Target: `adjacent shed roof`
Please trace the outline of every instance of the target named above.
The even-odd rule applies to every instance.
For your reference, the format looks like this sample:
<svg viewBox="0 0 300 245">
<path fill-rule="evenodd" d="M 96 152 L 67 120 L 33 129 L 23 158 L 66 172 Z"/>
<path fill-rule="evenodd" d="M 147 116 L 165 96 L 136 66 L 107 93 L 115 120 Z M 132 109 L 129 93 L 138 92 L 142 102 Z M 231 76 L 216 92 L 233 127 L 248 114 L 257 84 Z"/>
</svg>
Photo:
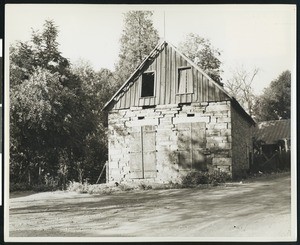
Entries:
<svg viewBox="0 0 300 245">
<path fill-rule="evenodd" d="M 254 135 L 256 139 L 262 140 L 267 144 L 273 144 L 282 139 L 290 139 L 290 129 L 291 131 L 290 119 L 286 119 L 284 120 L 280 120 L 266 121 L 258 123 L 257 126 L 254 131 Z"/>
</svg>

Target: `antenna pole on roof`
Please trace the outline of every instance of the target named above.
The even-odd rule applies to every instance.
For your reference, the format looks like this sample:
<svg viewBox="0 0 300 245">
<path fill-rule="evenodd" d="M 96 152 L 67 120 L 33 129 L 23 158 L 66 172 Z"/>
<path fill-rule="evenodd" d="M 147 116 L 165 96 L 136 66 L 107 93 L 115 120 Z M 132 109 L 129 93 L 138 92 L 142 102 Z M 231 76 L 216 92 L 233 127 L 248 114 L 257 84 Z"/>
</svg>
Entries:
<svg viewBox="0 0 300 245">
<path fill-rule="evenodd" d="M 165 37 L 166 39 L 165 34 L 165 10 L 164 13 L 164 20 L 163 24 L 164 22 L 163 31 L 164 29 L 163 34 L 164 32 L 163 36 L 164 42 L 166 40 Z"/>
</svg>

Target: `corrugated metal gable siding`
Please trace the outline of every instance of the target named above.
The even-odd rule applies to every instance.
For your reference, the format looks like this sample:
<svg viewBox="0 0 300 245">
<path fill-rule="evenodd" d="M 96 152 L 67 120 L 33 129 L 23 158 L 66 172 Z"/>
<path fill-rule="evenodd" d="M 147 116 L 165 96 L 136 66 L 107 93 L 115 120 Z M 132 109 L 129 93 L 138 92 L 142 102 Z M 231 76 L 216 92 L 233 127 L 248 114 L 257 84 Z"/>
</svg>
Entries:
<svg viewBox="0 0 300 245">
<path fill-rule="evenodd" d="M 140 73 L 139 76 L 133 84 L 129 86 L 127 90 L 121 95 L 119 100 L 115 102 L 114 109 L 125 109 L 130 107 L 171 104 L 196 102 L 217 101 L 229 100 L 229 98 L 213 81 L 209 79 L 187 62 L 187 60 L 178 53 L 171 47 L 166 44 L 166 46 L 157 56 L 153 61 L 148 61 Z M 177 94 L 178 88 L 178 68 L 187 66 L 191 67 L 193 79 L 193 93 L 185 94 Z M 155 77 L 154 96 L 150 97 L 140 98 L 142 78 L 141 74 L 146 71 L 155 71 Z"/>
</svg>

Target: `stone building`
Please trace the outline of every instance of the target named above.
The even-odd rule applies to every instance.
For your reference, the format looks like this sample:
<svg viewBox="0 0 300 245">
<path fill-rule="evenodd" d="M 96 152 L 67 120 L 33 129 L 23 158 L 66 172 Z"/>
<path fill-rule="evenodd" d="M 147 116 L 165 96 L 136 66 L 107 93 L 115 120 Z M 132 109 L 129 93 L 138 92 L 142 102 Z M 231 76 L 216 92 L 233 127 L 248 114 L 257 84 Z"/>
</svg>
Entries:
<svg viewBox="0 0 300 245">
<path fill-rule="evenodd" d="M 107 182 L 135 181 L 139 179 L 160 182 L 179 181 L 181 177 L 191 170 L 214 171 L 226 171 L 233 177 L 241 175 L 249 169 L 249 157 L 252 151 L 251 128 L 255 123 L 234 98 L 227 93 L 224 88 L 214 81 L 197 66 L 171 44 L 164 41 L 157 46 L 108 102 L 103 109 L 108 111 L 108 124 L 109 158 L 107 170 Z"/>
</svg>

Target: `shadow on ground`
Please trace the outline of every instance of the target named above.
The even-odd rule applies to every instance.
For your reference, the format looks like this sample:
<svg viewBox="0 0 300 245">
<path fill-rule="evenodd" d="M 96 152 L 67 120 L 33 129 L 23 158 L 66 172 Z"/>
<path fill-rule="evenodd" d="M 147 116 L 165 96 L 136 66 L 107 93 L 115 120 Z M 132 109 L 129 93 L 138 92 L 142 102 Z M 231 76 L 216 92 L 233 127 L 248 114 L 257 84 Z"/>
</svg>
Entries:
<svg viewBox="0 0 300 245">
<path fill-rule="evenodd" d="M 67 193 L 56 194 L 52 199 L 50 195 L 33 195 L 29 197 L 12 199 L 10 205 L 10 236 L 125 236 L 211 236 L 215 237 L 222 236 L 265 236 L 271 235 L 288 236 L 290 231 L 290 176 L 286 174 L 265 181 L 265 179 L 232 186 L 222 186 L 205 189 L 189 189 L 155 190 L 120 192 L 109 195 L 100 195 L 78 194 L 71 196 Z M 280 224 L 274 226 L 274 222 Z"/>
</svg>

